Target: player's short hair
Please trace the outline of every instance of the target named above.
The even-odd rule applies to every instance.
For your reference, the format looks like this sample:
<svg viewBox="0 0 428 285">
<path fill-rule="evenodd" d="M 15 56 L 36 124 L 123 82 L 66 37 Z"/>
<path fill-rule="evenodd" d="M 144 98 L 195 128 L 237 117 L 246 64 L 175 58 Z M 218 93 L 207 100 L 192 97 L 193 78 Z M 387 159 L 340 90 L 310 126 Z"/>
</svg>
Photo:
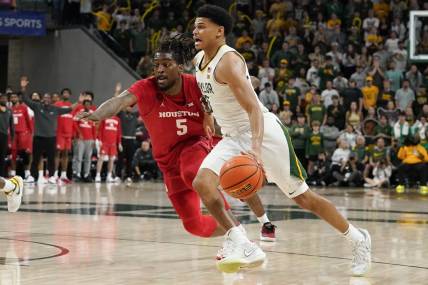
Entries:
<svg viewBox="0 0 428 285">
<path fill-rule="evenodd" d="M 194 46 L 194 42 L 192 38 L 186 34 L 178 34 L 178 35 L 162 40 L 159 45 L 155 53 L 171 53 L 175 61 L 179 64 L 184 64 L 193 60 L 193 59 L 196 54 L 196 50 Z"/>
<path fill-rule="evenodd" d="M 91 91 L 84 91 L 85 94 L 91 97 L 92 101 L 94 98 L 94 93 Z"/>
<path fill-rule="evenodd" d="M 233 19 L 225 9 L 215 5 L 207 4 L 202 6 L 197 10 L 196 17 L 202 17 L 210 19 L 211 21 L 220 26 L 224 26 L 224 32 L 225 36 L 229 34 L 231 31 L 233 27 Z"/>
<path fill-rule="evenodd" d="M 63 92 L 67 92 L 71 94 L 72 93 L 70 89 L 68 88 L 63 88 L 61 91 L 61 95 L 65 93 Z"/>
</svg>

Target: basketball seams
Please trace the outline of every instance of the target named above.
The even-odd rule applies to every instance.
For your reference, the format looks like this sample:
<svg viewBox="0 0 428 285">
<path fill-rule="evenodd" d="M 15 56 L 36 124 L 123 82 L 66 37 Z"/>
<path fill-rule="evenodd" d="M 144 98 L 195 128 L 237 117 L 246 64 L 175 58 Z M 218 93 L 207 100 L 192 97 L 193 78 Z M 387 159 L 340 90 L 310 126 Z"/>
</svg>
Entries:
<svg viewBox="0 0 428 285">
<path fill-rule="evenodd" d="M 261 178 L 263 178 L 264 177 L 263 172 L 260 166 L 258 164 L 258 169 L 260 169 L 261 170 L 259 176 L 257 183 L 255 184 L 252 191 L 247 195 L 243 197 L 242 198 L 242 199 L 246 199 L 250 197 L 256 193 L 259 188 L 259 186 L 258 188 Z"/>
<path fill-rule="evenodd" d="M 262 167 L 253 157 L 246 155 L 238 155 L 225 162 L 220 172 L 219 178 L 220 184 L 225 192 L 234 198 L 241 199 L 251 197 L 261 189 L 263 185 L 263 180 L 265 175 Z M 250 167 L 256 167 L 252 171 Z M 234 171 L 230 172 L 228 171 L 233 169 Z M 258 170 L 260 172 L 257 177 Z M 230 182 L 230 186 L 226 184 Z M 238 178 L 240 181 L 236 182 Z"/>
<path fill-rule="evenodd" d="M 236 186 L 242 183 L 250 178 L 256 174 L 259 169 L 260 168 L 256 165 L 252 164 L 250 165 L 239 165 L 232 168 L 235 168 L 241 166 L 255 166 L 255 171 L 245 178 L 238 182 L 232 185 L 225 188 L 223 188 L 223 190 L 227 190 Z M 231 167 L 230 169 L 232 169 Z"/>
<path fill-rule="evenodd" d="M 225 171 L 220 173 L 220 178 L 228 172 L 233 169 L 238 167 L 245 166 L 254 166 L 254 164 L 239 164 L 241 165 L 236 165 L 232 167 L 226 169 Z"/>
</svg>

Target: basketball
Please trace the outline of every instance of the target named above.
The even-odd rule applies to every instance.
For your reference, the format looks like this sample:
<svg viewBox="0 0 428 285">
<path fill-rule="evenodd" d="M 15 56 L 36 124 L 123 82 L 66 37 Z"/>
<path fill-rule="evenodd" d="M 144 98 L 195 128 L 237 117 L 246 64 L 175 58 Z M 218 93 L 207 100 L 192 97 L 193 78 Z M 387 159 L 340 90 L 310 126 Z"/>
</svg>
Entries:
<svg viewBox="0 0 428 285">
<path fill-rule="evenodd" d="M 220 172 L 220 185 L 227 194 L 238 199 L 247 199 L 256 193 L 262 186 L 265 178 L 262 167 L 258 164 L 252 156 L 248 155 L 240 155 L 232 158 L 224 164 Z"/>
</svg>

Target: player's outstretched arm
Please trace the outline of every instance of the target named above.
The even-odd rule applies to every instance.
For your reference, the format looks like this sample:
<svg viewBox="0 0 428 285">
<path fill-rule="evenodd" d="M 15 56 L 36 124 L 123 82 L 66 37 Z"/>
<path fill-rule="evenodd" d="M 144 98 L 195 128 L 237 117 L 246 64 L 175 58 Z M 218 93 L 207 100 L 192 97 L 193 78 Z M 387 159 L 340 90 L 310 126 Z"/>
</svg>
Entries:
<svg viewBox="0 0 428 285">
<path fill-rule="evenodd" d="M 252 151 L 259 163 L 261 163 L 261 147 L 263 139 L 264 129 L 264 122 L 262 112 L 256 96 L 253 96 L 254 92 L 253 87 L 247 77 L 244 61 L 237 54 L 229 52 L 225 54 L 217 66 L 215 76 L 217 81 L 228 85 L 239 103 L 248 114 L 250 122 L 252 134 Z"/>
<path fill-rule="evenodd" d="M 115 115 L 125 108 L 133 105 L 138 101 L 135 95 L 131 93 L 126 90 L 116 97 L 111 98 L 100 105 L 94 112 L 90 113 L 84 112 L 80 113 L 77 117 L 79 120 L 84 119 L 94 121 L 100 121 Z"/>
</svg>

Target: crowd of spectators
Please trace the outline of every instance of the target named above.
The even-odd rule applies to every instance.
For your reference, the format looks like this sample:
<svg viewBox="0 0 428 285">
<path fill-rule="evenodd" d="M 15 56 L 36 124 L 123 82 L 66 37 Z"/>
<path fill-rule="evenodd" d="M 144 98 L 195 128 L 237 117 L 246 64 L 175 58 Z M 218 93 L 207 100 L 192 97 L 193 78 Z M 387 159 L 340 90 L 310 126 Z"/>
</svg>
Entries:
<svg viewBox="0 0 428 285">
<path fill-rule="evenodd" d="M 246 60 L 250 74 L 260 79 L 261 86 L 256 90 L 262 103 L 288 127 L 297 155 L 308 171 L 310 183 L 314 185 L 329 185 L 379 187 L 399 184 L 398 191 L 403 191 L 402 185 L 426 185 L 428 138 L 427 120 L 428 116 L 428 69 L 426 64 L 410 62 L 408 57 L 409 33 L 409 10 L 428 10 L 428 2 L 413 0 L 351 0 L 347 1 L 301 0 L 282 1 L 278 0 L 237 0 L 227 7 L 235 19 L 234 29 L 227 37 L 227 43 L 238 50 Z M 143 77 L 150 76 L 152 69 L 151 54 L 160 39 L 180 33 L 192 31 L 195 10 L 208 1 L 165 0 L 155 1 L 136 0 L 130 1 L 97 0 L 80 2 L 81 23 L 92 26 L 105 36 L 114 38 L 120 48 L 116 51 Z M 417 53 L 428 54 L 428 23 L 417 19 L 415 27 Z M 193 72 L 192 66 L 186 66 L 185 71 Z M 75 12 L 79 4 L 75 1 Z"/>
</svg>

